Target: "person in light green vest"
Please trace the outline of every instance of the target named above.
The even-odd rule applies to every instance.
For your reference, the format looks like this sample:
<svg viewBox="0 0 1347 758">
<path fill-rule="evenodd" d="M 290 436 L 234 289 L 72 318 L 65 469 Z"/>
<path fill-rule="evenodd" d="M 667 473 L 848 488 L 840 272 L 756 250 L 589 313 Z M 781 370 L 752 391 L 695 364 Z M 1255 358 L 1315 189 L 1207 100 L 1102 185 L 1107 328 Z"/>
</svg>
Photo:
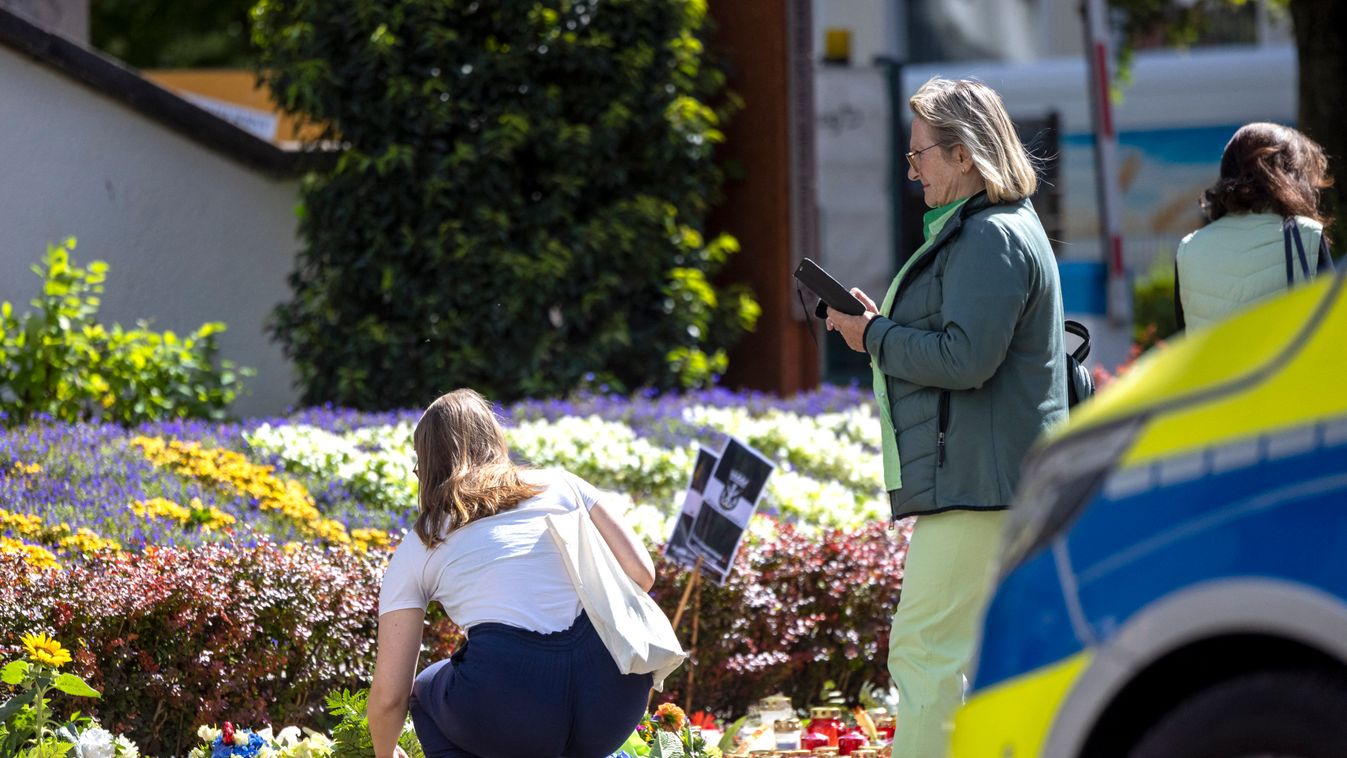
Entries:
<svg viewBox="0 0 1347 758">
<path fill-rule="evenodd" d="M 1332 184 L 1327 158 L 1321 146 L 1296 129 L 1274 123 L 1250 123 L 1238 129 L 1223 151 L 1218 181 L 1204 192 L 1201 204 L 1211 223 L 1182 239 L 1175 260 L 1175 311 L 1178 328 L 1200 328 L 1221 320 L 1255 302 L 1271 297 L 1334 270 L 1324 227 L 1330 224 L 1321 206 L 1321 191 Z"/>
<path fill-rule="evenodd" d="M 1034 170 L 997 93 L 980 82 L 934 78 L 914 93 L 908 179 L 920 181 L 929 210 L 924 219 L 924 244 L 902 265 L 880 306 L 858 289 L 851 291 L 867 308 L 859 317 L 828 310 L 828 328 L 839 332 L 852 349 L 870 354 L 882 431 L 884 476 L 894 519 L 917 516 L 906 559 L 901 599 L 890 634 L 889 668 L 901 694 L 893 754 L 907 758 L 938 758 L 946 754 L 950 722 L 962 699 L 976 630 L 992 576 L 1005 511 L 1011 503 L 1024 456 L 1041 432 L 1067 418 L 1063 307 L 1056 263 L 1046 235 L 1029 199 L 1038 185 Z"/>
</svg>

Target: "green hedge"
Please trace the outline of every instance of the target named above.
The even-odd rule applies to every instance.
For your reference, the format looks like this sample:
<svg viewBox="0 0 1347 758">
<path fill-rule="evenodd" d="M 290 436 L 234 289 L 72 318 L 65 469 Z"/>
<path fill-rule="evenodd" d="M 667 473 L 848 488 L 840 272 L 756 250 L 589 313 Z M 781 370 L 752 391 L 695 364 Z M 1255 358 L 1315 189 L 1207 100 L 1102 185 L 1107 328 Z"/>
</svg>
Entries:
<svg viewBox="0 0 1347 758">
<path fill-rule="evenodd" d="M 290 280 L 294 298 L 274 312 L 273 331 L 297 366 L 305 403 L 332 402 L 362 408 L 420 406 L 448 386 L 473 385 L 499 400 L 556 395 L 589 381 L 618 389 L 692 387 L 709 383 L 726 365 L 726 350 L 757 318 L 759 308 L 745 289 L 712 285 L 712 278 L 739 246 L 730 236 L 706 237 L 705 220 L 723 179 L 713 155 L 732 98 L 723 97 L 724 74 L 706 61 L 705 0 L 435 0 L 262 0 L 252 12 L 262 74 L 285 108 L 327 125 L 327 137 L 345 148 L 334 170 L 310 178 L 303 188 L 301 226 L 305 244 Z"/>
<path fill-rule="evenodd" d="M 218 357 L 216 335 L 226 330 L 223 323 L 207 323 L 188 336 L 150 331 L 143 322 L 134 330 L 104 326 L 96 320 L 108 264 L 93 260 L 86 270 L 69 259 L 77 241 L 71 237 L 61 246 L 51 246 L 34 272 L 44 280 L 41 294 L 31 302 L 36 311 L 17 316 L 9 301 L 0 305 L 0 425 L 17 426 L 42 413 L 60 421 L 106 420 L 126 425 L 175 418 L 225 419 L 230 405 L 241 389 L 241 378 L 252 373 Z"/>
</svg>

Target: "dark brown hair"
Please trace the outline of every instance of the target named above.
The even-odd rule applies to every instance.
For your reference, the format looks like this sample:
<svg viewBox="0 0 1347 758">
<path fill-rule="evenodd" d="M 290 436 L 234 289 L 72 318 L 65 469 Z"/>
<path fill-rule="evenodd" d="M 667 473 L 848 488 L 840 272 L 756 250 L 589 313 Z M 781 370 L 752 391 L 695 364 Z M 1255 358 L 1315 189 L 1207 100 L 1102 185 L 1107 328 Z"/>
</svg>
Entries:
<svg viewBox="0 0 1347 758">
<path fill-rule="evenodd" d="M 429 549 L 438 545 L 450 530 L 463 527 L 473 521 L 512 509 L 525 500 L 541 493 L 545 488 L 523 481 L 520 468 L 510 460 L 504 433 L 489 403 L 478 393 L 470 389 L 459 389 L 441 396 L 428 407 L 415 428 L 413 442 L 417 457 L 419 514 L 414 525 L 415 532 Z"/>
<path fill-rule="evenodd" d="M 1204 192 L 1201 204 L 1213 222 L 1226 214 L 1273 213 L 1283 217 L 1302 216 L 1325 224 L 1319 208 L 1320 192 L 1333 184 L 1327 172 L 1327 160 L 1321 147 L 1298 130 L 1277 124 L 1260 122 L 1242 126 L 1230 140 L 1223 153 L 1218 181 Z"/>
</svg>

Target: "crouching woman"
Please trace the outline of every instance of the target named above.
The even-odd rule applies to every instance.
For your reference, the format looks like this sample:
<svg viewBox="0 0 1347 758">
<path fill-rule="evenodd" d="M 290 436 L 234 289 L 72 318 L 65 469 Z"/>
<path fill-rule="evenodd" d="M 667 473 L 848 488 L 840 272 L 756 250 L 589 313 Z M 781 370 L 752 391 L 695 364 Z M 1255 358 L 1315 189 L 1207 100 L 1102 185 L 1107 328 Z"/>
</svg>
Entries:
<svg viewBox="0 0 1347 758">
<path fill-rule="evenodd" d="M 403 755 L 396 743 L 409 708 L 427 758 L 479 756 L 483 758 L 602 758 L 620 747 L 643 715 L 651 682 L 651 675 L 622 675 L 588 619 L 545 524 L 545 516 L 585 507 L 626 573 L 647 590 L 655 580 L 652 560 L 636 536 L 600 498 L 595 487 L 569 472 L 525 470 L 510 460 L 504 434 L 488 402 L 476 392 L 463 388 L 440 397 L 425 411 L 414 431 L 420 515 L 392 557 L 380 590 L 377 658 L 367 714 L 377 758 Z M 438 602 L 469 639 L 451 658 L 431 664 L 415 676 L 426 609 L 431 601 Z"/>
</svg>

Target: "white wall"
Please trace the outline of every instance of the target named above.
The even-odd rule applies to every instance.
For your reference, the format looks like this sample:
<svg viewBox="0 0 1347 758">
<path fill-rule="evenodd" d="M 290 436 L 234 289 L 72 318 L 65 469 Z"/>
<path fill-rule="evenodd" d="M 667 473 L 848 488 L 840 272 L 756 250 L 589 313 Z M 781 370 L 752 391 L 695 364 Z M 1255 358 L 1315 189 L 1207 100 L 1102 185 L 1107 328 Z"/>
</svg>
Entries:
<svg viewBox="0 0 1347 758">
<path fill-rule="evenodd" d="M 42 257 L 48 243 L 77 236 L 76 262 L 104 259 L 110 267 L 100 320 L 132 327 L 138 319 L 150 318 L 154 329 L 187 333 L 207 321 L 224 321 L 229 330 L 219 338 L 223 356 L 258 371 L 234 409 L 243 416 L 278 413 L 296 401 L 290 365 L 264 332 L 263 321 L 275 305 L 290 295 L 285 278 L 292 268 L 298 244 L 296 219 L 297 181 L 271 179 L 170 130 L 147 117 L 9 49 L 0 47 L 0 297 L 24 313 L 41 282 L 28 268 Z"/>
<path fill-rule="evenodd" d="M 816 137 L 821 263 L 849 287 L 858 287 L 880 302 L 896 270 L 891 231 L 889 172 L 891 142 L 888 86 L 885 70 L 873 67 L 820 66 L 816 75 Z"/>
<path fill-rule="evenodd" d="M 90 0 L 0 0 L 0 7 L 9 10 L 39 26 L 82 44 L 88 44 L 90 33 Z"/>
<path fill-rule="evenodd" d="M 825 49 L 824 45 L 825 31 L 832 28 L 849 30 L 851 39 L 851 65 L 868 66 L 878 57 L 901 58 L 904 54 L 902 21 L 900 17 L 905 10 L 899 8 L 900 3 L 905 6 L 903 0 L 813 0 L 814 50 L 817 58 L 821 58 Z"/>
</svg>

